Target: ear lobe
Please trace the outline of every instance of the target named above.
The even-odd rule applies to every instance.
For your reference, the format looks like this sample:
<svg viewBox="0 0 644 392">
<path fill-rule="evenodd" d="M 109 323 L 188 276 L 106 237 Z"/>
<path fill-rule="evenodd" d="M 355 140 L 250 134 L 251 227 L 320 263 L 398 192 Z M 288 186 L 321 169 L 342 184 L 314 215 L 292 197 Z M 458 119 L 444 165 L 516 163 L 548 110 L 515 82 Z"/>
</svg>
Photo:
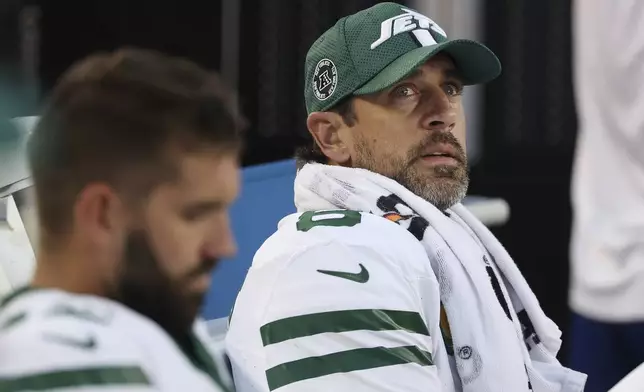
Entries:
<svg viewBox="0 0 644 392">
<path fill-rule="evenodd" d="M 331 112 L 312 112 L 307 119 L 307 126 L 315 141 L 322 151 L 332 162 L 343 163 L 350 159 L 350 154 L 345 142 L 342 140 L 340 131 L 345 127 L 344 123 L 338 114 Z"/>
</svg>

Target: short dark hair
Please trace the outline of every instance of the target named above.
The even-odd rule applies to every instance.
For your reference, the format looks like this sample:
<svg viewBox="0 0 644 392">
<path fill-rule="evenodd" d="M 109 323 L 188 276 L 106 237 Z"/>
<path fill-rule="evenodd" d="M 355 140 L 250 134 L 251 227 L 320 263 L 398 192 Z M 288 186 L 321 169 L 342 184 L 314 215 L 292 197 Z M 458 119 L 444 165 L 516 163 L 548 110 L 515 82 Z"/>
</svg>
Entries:
<svg viewBox="0 0 644 392">
<path fill-rule="evenodd" d="M 314 162 L 321 163 L 328 163 L 328 158 L 322 151 L 316 141 L 309 137 L 306 145 L 298 147 L 295 152 L 296 165 L 298 169 L 302 168 L 306 163 Z M 349 97 L 344 99 L 336 105 L 328 110 L 329 111 L 334 112 L 340 115 L 347 126 L 353 126 L 357 120 L 353 104 L 353 97 Z"/>
<path fill-rule="evenodd" d="M 109 53 L 94 54 L 75 64 L 64 74 L 55 86 L 37 125 L 31 135 L 28 145 L 28 156 L 36 191 L 36 199 L 41 226 L 50 234 L 60 234 L 68 229 L 71 223 L 74 202 L 79 192 L 90 182 L 104 182 L 135 197 L 143 197 L 157 185 L 175 178 L 178 169 L 171 164 L 169 154 L 212 148 L 228 153 L 238 154 L 242 144 L 241 131 L 245 123 L 236 106 L 236 97 L 221 82 L 218 76 L 185 59 L 173 57 L 155 51 L 128 48 Z"/>
</svg>

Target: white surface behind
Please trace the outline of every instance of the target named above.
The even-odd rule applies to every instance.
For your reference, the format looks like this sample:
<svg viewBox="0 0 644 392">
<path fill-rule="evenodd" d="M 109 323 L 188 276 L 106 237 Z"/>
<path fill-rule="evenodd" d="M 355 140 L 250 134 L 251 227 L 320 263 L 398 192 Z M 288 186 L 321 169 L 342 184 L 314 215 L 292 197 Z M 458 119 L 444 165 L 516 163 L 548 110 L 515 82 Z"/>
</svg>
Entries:
<svg viewBox="0 0 644 392">
<path fill-rule="evenodd" d="M 13 197 L 9 196 L 6 200 L 7 214 L 7 222 L 0 222 L 0 296 L 5 294 L 16 288 L 28 283 L 32 276 L 35 265 L 35 256 L 30 241 L 15 203 Z"/>
<path fill-rule="evenodd" d="M 644 363 L 630 373 L 624 378 L 615 386 L 607 392 L 640 392 L 644 391 Z"/>
</svg>

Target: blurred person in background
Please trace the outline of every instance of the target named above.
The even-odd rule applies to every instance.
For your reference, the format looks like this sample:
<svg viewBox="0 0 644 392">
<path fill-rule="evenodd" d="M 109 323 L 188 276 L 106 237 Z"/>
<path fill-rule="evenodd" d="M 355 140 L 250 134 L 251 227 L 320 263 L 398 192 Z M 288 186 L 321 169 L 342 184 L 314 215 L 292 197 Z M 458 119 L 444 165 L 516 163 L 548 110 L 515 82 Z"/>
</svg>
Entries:
<svg viewBox="0 0 644 392">
<path fill-rule="evenodd" d="M 586 376 L 562 367 L 555 357 L 560 345 L 560 331 L 545 314 L 510 256 L 487 228 L 460 204 L 468 188 L 465 117 L 462 102 L 463 86 L 490 82 L 502 71 L 497 57 L 484 45 L 470 40 L 449 40 L 446 33 L 428 17 L 397 3 L 382 3 L 341 19 L 312 44 L 305 62 L 305 97 L 308 114 L 307 126 L 315 141 L 297 153 L 299 168 L 295 182 L 295 201 L 298 213 L 283 218 L 276 231 L 257 252 L 235 304 L 226 341 L 238 392 L 298 391 L 467 392 L 500 391 L 525 392 L 582 391 Z"/>
<path fill-rule="evenodd" d="M 234 98 L 215 75 L 191 62 L 146 50 L 125 49 L 114 52 L 93 55 L 74 65 L 58 82 L 29 141 L 28 154 L 36 192 L 40 237 L 35 276 L 30 286 L 12 293 L 0 303 L 0 391 L 64 390 L 73 391 L 226 391 L 232 383 L 222 359 L 208 348 L 205 326 L 197 315 L 210 284 L 211 272 L 221 258 L 233 255 L 236 249 L 229 225 L 228 208 L 238 194 L 241 117 L 234 104 Z"/>
<path fill-rule="evenodd" d="M 574 6 L 574 78 L 579 127 L 572 187 L 574 216 L 571 251 L 571 275 L 570 304 L 573 311 L 571 367 L 589 374 L 587 392 L 605 392 L 644 360 L 644 88 L 644 2 L 640 0 L 615 1 L 609 0 L 577 0 Z"/>
</svg>

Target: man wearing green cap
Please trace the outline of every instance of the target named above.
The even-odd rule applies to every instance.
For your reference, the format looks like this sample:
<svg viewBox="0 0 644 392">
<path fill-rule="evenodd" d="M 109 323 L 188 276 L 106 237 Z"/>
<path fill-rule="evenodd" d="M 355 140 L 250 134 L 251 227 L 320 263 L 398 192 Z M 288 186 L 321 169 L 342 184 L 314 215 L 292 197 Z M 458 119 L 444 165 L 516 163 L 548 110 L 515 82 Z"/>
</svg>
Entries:
<svg viewBox="0 0 644 392">
<path fill-rule="evenodd" d="M 489 231 L 459 203 L 467 192 L 468 174 L 465 147 L 465 121 L 461 99 L 464 85 L 488 82 L 500 74 L 500 62 L 488 48 L 470 40 L 449 40 L 445 32 L 430 18 L 396 3 L 383 3 L 341 19 L 312 45 L 306 58 L 305 95 L 312 146 L 298 152 L 299 168 L 295 183 L 295 201 L 298 212 L 281 220 L 277 231 L 259 249 L 234 307 L 226 340 L 238 392 L 297 391 L 465 391 L 469 392 L 498 391 L 583 391 L 586 376 L 561 366 L 555 357 L 561 343 L 559 328 L 546 316 L 510 256 Z"/>
</svg>

